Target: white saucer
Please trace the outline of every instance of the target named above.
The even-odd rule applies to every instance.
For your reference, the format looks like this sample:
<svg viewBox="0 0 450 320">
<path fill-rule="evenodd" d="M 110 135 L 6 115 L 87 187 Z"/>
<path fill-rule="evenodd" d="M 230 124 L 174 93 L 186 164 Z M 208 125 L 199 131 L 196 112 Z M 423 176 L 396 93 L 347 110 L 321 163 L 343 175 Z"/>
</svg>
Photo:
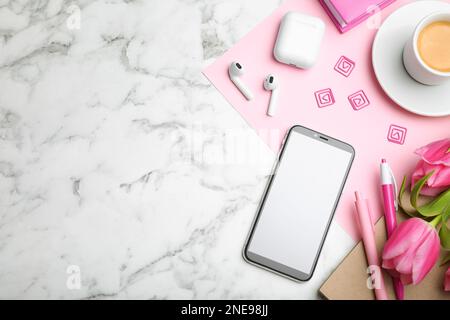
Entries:
<svg viewBox="0 0 450 320">
<path fill-rule="evenodd" d="M 414 31 L 416 25 L 426 16 L 438 10 L 450 8 L 450 4 L 438 1 L 419 1 L 403 6 L 389 16 L 378 31 L 373 44 L 372 53 L 372 62 L 375 74 L 381 86 L 387 95 L 401 107 L 413 113 L 425 116 L 437 117 L 450 115 L 450 81 L 440 86 L 427 86 L 419 83 L 412 79 L 406 71 L 403 65 L 402 53 L 405 44 Z"/>
</svg>

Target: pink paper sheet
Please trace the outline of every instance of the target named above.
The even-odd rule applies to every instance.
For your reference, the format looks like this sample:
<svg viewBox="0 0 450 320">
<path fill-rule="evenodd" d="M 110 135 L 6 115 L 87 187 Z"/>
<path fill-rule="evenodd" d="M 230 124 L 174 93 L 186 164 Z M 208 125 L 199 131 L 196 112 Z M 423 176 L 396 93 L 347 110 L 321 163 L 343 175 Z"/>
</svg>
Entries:
<svg viewBox="0 0 450 320">
<path fill-rule="evenodd" d="M 364 23 L 345 34 L 340 34 L 330 20 L 317 0 L 292 0 L 286 2 L 219 59 L 204 70 L 204 74 L 251 126 L 259 132 L 269 129 L 280 129 L 284 133 L 293 125 L 298 124 L 311 128 L 352 144 L 356 150 L 355 161 L 336 214 L 337 221 L 355 240 L 359 239 L 354 217 L 354 191 L 358 190 L 364 193 L 371 203 L 374 219 L 382 215 L 379 187 L 379 164 L 382 157 L 387 158 L 400 184 L 403 175 L 410 173 L 418 159 L 413 153 L 415 149 L 430 142 L 450 135 L 450 117 L 440 118 L 428 118 L 412 114 L 400 108 L 386 96 L 376 81 L 371 63 L 371 46 L 377 29 L 370 28 L 374 20 Z M 297 11 L 320 17 L 325 21 L 327 27 L 324 41 L 318 63 L 311 70 L 302 70 L 281 64 L 274 60 L 272 53 L 280 21 L 287 11 Z M 242 78 L 255 94 L 255 99 L 250 102 L 246 101 L 228 78 L 228 65 L 235 60 L 245 65 L 246 75 Z M 277 115 L 272 118 L 265 116 L 270 94 L 263 89 L 263 80 L 269 72 L 278 75 L 281 85 Z M 382 19 L 399 7 L 411 1 L 399 0 L 382 11 Z M 260 135 L 276 153 L 280 149 L 281 137 L 275 144 L 271 144 L 267 135 Z"/>
</svg>

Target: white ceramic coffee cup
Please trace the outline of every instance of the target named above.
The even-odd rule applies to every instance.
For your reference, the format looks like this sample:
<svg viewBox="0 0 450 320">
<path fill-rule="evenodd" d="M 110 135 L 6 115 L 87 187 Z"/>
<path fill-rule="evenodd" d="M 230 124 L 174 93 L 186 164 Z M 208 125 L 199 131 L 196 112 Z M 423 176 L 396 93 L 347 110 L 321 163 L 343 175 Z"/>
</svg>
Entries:
<svg viewBox="0 0 450 320">
<path fill-rule="evenodd" d="M 441 72 L 430 67 L 424 62 L 420 56 L 418 49 L 418 38 L 421 31 L 430 24 L 437 21 L 450 21 L 450 10 L 446 10 L 444 11 L 439 11 L 431 14 L 421 20 L 415 29 L 413 34 L 406 44 L 403 53 L 403 59 L 404 65 L 407 71 L 412 78 L 421 83 L 428 85 L 438 85 L 442 84 L 450 79 L 450 72 Z"/>
</svg>

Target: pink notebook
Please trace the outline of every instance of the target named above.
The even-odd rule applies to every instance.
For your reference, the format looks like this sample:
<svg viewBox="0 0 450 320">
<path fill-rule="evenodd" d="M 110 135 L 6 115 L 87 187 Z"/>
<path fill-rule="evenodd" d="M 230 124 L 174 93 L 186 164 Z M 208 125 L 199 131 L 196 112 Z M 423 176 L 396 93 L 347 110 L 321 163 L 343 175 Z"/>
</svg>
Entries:
<svg viewBox="0 0 450 320">
<path fill-rule="evenodd" d="M 346 32 L 362 22 L 372 15 L 375 14 L 396 0 L 323 0 L 319 0 L 340 32 Z"/>
</svg>

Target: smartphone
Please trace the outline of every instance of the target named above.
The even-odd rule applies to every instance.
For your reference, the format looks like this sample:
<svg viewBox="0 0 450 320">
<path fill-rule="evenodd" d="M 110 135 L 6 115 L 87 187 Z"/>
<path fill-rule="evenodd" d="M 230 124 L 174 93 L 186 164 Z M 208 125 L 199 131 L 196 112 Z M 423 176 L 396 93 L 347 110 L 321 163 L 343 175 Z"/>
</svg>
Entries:
<svg viewBox="0 0 450 320">
<path fill-rule="evenodd" d="M 250 263 L 294 280 L 307 281 L 312 277 L 324 242 L 350 170 L 355 154 L 354 148 L 347 143 L 310 129 L 297 125 L 289 130 L 265 192 L 243 250 L 244 259 Z"/>
</svg>

